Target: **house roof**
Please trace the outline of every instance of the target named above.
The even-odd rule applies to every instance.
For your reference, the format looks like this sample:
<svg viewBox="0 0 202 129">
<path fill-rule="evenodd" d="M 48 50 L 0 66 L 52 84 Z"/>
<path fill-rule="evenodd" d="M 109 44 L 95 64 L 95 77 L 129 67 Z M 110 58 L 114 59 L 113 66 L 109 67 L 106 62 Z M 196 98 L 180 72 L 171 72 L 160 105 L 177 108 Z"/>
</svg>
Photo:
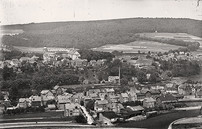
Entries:
<svg viewBox="0 0 202 129">
<path fill-rule="evenodd" d="M 121 93 L 121 96 L 124 98 L 128 98 L 129 97 L 127 93 Z"/>
<path fill-rule="evenodd" d="M 202 96 L 202 89 L 199 89 L 201 90 L 197 92 L 198 97 L 199 96 Z"/>
<path fill-rule="evenodd" d="M 126 106 L 129 108 L 133 111 L 141 111 L 145 109 L 141 106 Z"/>
<path fill-rule="evenodd" d="M 151 65 L 153 61 L 150 59 L 146 59 L 138 58 L 138 61 L 137 59 L 136 64 L 147 65 Z"/>
<path fill-rule="evenodd" d="M 56 90 L 61 87 L 57 85 L 56 86 L 55 85 L 53 89 Z"/>
<path fill-rule="evenodd" d="M 152 90 L 141 90 L 141 93 L 146 94 L 148 92 L 149 92 L 153 95 L 160 94 L 161 93 L 160 90 L 150 89 Z"/>
<path fill-rule="evenodd" d="M 110 94 L 108 95 L 110 99 L 111 97 L 112 99 L 115 98 L 119 98 L 119 95 L 112 95 Z"/>
<path fill-rule="evenodd" d="M 41 101 L 41 97 L 39 96 L 32 96 L 30 97 L 31 101 Z"/>
<path fill-rule="evenodd" d="M 30 101 L 29 98 L 20 98 L 19 101 L 19 103 L 28 102 Z"/>
<path fill-rule="evenodd" d="M 43 90 L 42 89 L 41 94 L 44 94 L 42 95 L 49 93 L 47 92 L 52 92 L 49 90 Z"/>
<path fill-rule="evenodd" d="M 66 103 L 71 102 L 70 98 L 71 100 L 71 96 L 65 95 L 58 95 L 57 98 L 58 102 L 61 103 Z"/>
<path fill-rule="evenodd" d="M 28 57 L 21 57 L 20 60 L 22 61 L 26 61 L 31 59 Z"/>
<path fill-rule="evenodd" d="M 106 88 L 106 92 L 114 92 L 114 89 L 112 88 Z"/>
<path fill-rule="evenodd" d="M 12 59 L 12 62 L 15 64 L 17 64 L 21 62 L 17 59 Z"/>
<path fill-rule="evenodd" d="M 166 94 L 164 95 L 159 96 L 159 98 L 162 102 L 165 101 L 176 101 L 178 99 L 171 94 Z"/>
<path fill-rule="evenodd" d="M 144 101 L 147 102 L 155 102 L 156 100 L 151 97 L 147 98 L 145 98 Z"/>
<path fill-rule="evenodd" d="M 95 102 L 99 105 L 109 104 L 108 103 L 108 101 L 106 100 L 98 100 Z"/>
<path fill-rule="evenodd" d="M 118 118 L 118 116 L 115 112 L 111 111 L 107 111 L 109 112 L 102 112 L 102 115 L 110 119 L 117 118 Z"/>
<path fill-rule="evenodd" d="M 81 106 L 77 103 L 67 103 L 66 105 L 65 103 L 65 108 L 68 109 L 76 109 L 74 108 Z"/>
<path fill-rule="evenodd" d="M 90 89 L 87 91 L 92 92 L 99 93 L 100 91 L 100 89 Z"/>
</svg>

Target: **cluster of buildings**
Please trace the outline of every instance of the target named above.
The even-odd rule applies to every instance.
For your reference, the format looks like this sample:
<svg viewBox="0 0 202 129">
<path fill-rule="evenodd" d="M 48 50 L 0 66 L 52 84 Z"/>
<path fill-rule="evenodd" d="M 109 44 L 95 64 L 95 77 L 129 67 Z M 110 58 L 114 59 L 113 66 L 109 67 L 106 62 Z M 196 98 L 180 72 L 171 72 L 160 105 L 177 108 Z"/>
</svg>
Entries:
<svg viewBox="0 0 202 129">
<path fill-rule="evenodd" d="M 177 85 L 172 83 L 168 83 L 164 86 L 157 85 L 153 86 L 139 86 L 138 88 L 134 86 L 128 88 L 125 92 L 121 92 L 120 87 L 107 88 L 105 87 L 94 88 L 90 88 L 81 92 L 67 93 L 66 89 L 61 86 L 56 86 L 51 90 L 42 90 L 39 95 L 33 95 L 28 98 L 20 98 L 16 107 L 17 108 L 40 107 L 44 107 L 48 110 L 59 110 L 64 111 L 64 115 L 69 117 L 78 116 L 82 114 L 86 116 L 86 119 L 90 119 L 91 124 L 93 119 L 99 119 L 104 123 L 108 125 L 113 125 L 112 118 L 117 120 L 122 117 L 126 118 L 128 120 L 139 120 L 145 119 L 145 111 L 155 111 L 156 107 L 160 107 L 165 110 L 168 110 L 168 106 L 172 105 L 172 103 L 175 103 L 182 99 L 187 99 L 191 94 L 189 93 L 197 93 L 198 96 L 194 96 L 200 98 L 202 97 L 201 90 L 193 92 L 193 88 L 189 89 L 190 88 L 184 88 L 184 85 L 196 87 L 202 87 L 202 84 L 200 83 L 194 85 L 184 84 L 181 86 L 175 86 Z M 138 104 L 135 102 L 139 102 Z M 132 103 L 132 105 L 129 104 Z"/>
</svg>

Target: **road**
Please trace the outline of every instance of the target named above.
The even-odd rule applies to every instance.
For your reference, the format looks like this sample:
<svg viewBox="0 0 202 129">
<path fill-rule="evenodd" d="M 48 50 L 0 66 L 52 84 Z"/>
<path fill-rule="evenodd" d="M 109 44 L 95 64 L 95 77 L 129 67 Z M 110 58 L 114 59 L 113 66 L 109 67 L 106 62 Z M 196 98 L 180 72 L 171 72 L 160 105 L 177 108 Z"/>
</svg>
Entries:
<svg viewBox="0 0 202 129">
<path fill-rule="evenodd" d="M 77 128 L 94 129 L 98 129 L 100 128 L 92 125 L 86 125 L 74 123 L 72 123 L 64 121 L 59 121 L 61 122 L 56 121 L 52 121 L 50 122 L 24 122 L 8 123 L 0 123 L 0 129 L 4 129 L 8 128 L 6 129 L 13 128 L 31 128 L 35 129 L 40 128 L 40 129 L 42 128 L 46 128 L 48 127 L 49 129 L 53 129 L 57 127 L 58 128 L 73 128 L 71 129 Z M 120 129 L 128 129 L 130 128 L 115 127 L 111 127 L 109 128 Z M 102 128 L 100 129 L 110 129 L 108 128 L 100 127 Z M 132 128 L 135 129 L 145 129 L 143 128 Z"/>
<path fill-rule="evenodd" d="M 83 125 L 69 122 L 65 121 L 50 121 L 48 122 L 23 122 L 7 123 L 0 123 L 0 129 L 11 128 L 23 128 L 21 127 L 25 128 L 28 127 L 26 128 L 30 127 L 28 128 L 33 127 L 78 127 L 89 128 L 94 126 L 90 125 Z"/>
</svg>

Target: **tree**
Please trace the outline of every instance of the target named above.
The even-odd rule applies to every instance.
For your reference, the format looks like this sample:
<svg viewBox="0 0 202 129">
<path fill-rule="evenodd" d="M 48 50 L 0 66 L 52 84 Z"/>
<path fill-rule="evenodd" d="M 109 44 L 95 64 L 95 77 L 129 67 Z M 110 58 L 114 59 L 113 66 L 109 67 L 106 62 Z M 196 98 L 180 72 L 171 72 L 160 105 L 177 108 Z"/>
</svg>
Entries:
<svg viewBox="0 0 202 129">
<path fill-rule="evenodd" d="M 137 78 L 140 83 L 146 82 L 147 80 L 146 73 L 142 71 L 139 71 L 137 75 Z"/>
<path fill-rule="evenodd" d="M 94 106 L 95 102 L 94 100 L 90 100 L 86 105 L 86 109 L 89 110 L 94 110 Z"/>
</svg>

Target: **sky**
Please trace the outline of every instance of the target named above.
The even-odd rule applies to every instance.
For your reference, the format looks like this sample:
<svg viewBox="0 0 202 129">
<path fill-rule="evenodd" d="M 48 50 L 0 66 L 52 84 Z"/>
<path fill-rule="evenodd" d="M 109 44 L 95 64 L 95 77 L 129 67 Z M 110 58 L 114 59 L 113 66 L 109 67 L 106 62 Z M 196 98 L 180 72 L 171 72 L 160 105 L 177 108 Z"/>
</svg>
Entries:
<svg viewBox="0 0 202 129">
<path fill-rule="evenodd" d="M 202 0 L 200 2 L 198 7 L 197 4 L 197 0 L 0 0 L 0 20 L 2 25 L 31 23 L 33 22 L 37 23 L 42 22 L 70 21 L 81 21 L 98 20 L 115 19 L 126 18 L 145 17 L 149 17 L 154 18 L 158 17 L 177 18 L 188 18 L 202 20 Z"/>
</svg>

